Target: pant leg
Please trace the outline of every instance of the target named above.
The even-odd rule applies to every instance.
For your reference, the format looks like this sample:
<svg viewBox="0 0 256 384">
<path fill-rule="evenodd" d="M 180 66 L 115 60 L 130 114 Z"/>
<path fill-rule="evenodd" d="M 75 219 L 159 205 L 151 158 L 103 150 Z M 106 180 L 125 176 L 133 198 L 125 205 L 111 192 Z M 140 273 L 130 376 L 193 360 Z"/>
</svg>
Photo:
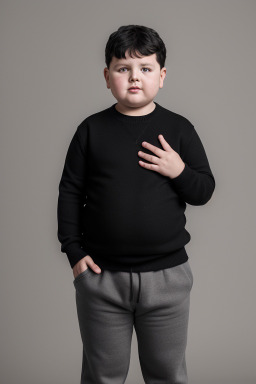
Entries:
<svg viewBox="0 0 256 384">
<path fill-rule="evenodd" d="M 129 273 L 104 270 L 98 275 L 89 268 L 85 272 L 78 276 L 74 281 L 76 292 L 76 302 L 79 325 L 83 346 L 83 356 L 81 378 L 80 384 L 123 384 L 127 376 L 130 363 L 131 344 L 133 329 L 133 320 L 134 316 L 130 306 L 129 294 L 130 290 Z"/>
<path fill-rule="evenodd" d="M 188 383 L 185 353 L 187 342 L 187 335 L 189 315 L 190 297 L 190 293 L 193 283 L 193 276 L 188 260 L 186 263 L 170 268 L 158 271 L 141 273 L 141 294 L 140 301 L 136 310 L 134 323 L 138 344 L 138 350 L 142 373 L 146 384 L 186 384 Z"/>
</svg>

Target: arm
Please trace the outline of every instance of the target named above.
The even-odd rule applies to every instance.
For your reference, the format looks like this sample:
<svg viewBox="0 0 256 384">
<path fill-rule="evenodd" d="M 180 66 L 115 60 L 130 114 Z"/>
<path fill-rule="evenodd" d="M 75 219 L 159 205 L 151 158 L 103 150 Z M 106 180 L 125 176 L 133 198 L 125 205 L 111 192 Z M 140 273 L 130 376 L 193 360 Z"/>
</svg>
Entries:
<svg viewBox="0 0 256 384">
<path fill-rule="evenodd" d="M 57 211 L 58 227 L 57 235 L 61 245 L 61 252 L 66 253 L 70 264 L 71 268 L 81 259 L 87 255 L 86 251 L 82 249 L 81 215 L 85 198 L 86 162 L 85 145 L 86 147 L 86 138 L 82 140 L 78 127 L 70 143 L 66 157 L 63 171 L 59 186 L 59 191 Z"/>
<path fill-rule="evenodd" d="M 193 126 L 193 131 L 192 136 L 187 146 L 186 150 L 182 159 L 185 164 L 183 171 L 176 177 L 170 180 L 177 192 L 182 199 L 189 204 L 197 206 L 206 204 L 210 199 L 215 188 L 215 180 L 210 168 L 206 153 L 202 143 L 196 131 Z"/>
</svg>

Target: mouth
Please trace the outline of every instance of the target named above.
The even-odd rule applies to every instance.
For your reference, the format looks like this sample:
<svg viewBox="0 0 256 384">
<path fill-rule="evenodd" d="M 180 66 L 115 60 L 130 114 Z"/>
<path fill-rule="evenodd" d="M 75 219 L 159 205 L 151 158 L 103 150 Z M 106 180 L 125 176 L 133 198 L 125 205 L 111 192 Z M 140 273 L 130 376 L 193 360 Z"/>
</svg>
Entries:
<svg viewBox="0 0 256 384">
<path fill-rule="evenodd" d="M 132 87 L 128 89 L 129 91 L 133 92 L 137 92 L 142 89 L 139 89 L 141 88 L 136 87 Z"/>
</svg>

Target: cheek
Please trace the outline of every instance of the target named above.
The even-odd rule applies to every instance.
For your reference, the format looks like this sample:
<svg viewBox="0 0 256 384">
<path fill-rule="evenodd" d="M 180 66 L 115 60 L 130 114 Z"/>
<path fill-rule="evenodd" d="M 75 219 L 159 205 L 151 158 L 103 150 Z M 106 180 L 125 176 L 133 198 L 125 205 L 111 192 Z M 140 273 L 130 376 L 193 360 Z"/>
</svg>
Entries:
<svg viewBox="0 0 256 384">
<path fill-rule="evenodd" d="M 112 84 L 116 89 L 121 89 L 124 85 L 125 82 L 124 79 L 125 78 L 117 77 L 113 79 Z"/>
<path fill-rule="evenodd" d="M 146 92 L 150 93 L 154 93 L 158 91 L 159 87 L 158 83 L 154 81 L 149 83 L 148 82 L 146 89 L 145 87 Z"/>
</svg>

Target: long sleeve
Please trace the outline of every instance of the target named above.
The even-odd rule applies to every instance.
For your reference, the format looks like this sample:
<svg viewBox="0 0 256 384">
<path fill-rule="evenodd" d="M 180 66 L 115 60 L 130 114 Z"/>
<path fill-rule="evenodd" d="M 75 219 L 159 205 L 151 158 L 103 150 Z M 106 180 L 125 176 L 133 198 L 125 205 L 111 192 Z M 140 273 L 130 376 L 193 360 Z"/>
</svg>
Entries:
<svg viewBox="0 0 256 384">
<path fill-rule="evenodd" d="M 205 150 L 197 132 L 193 126 L 193 131 L 192 136 L 189 142 L 184 155 L 182 159 L 186 166 L 178 177 L 171 179 L 174 187 L 179 195 L 186 203 L 197 206 L 206 204 L 210 199 L 215 188 L 215 180 L 211 170 Z"/>
<path fill-rule="evenodd" d="M 85 150 L 86 138 L 81 139 L 81 136 L 78 127 L 70 143 L 66 157 L 63 171 L 59 186 L 59 192 L 57 209 L 58 229 L 57 235 L 61 245 L 61 252 L 66 253 L 70 264 L 71 268 L 81 259 L 86 256 L 86 251 L 82 249 L 81 213 L 83 208 L 85 198 L 86 172 L 86 155 Z"/>
<path fill-rule="evenodd" d="M 102 270 L 127 271 L 145 272 L 173 267 L 187 261 L 188 257 L 185 247 L 192 237 L 185 227 L 186 221 L 185 213 L 186 203 L 193 205 L 204 205 L 210 199 L 215 188 L 215 181 L 202 143 L 193 125 L 186 117 L 165 108 L 156 103 L 155 109 L 147 115 L 136 116 L 126 115 L 116 110 L 116 103 L 110 107 L 87 116 L 79 125 L 73 136 L 67 151 L 63 172 L 59 185 L 58 210 L 58 238 L 61 244 L 61 251 L 67 254 L 71 269 L 88 254 Z M 144 169 L 138 163 L 138 148 L 144 151 L 141 143 L 145 141 L 159 147 L 158 134 L 162 134 L 165 138 L 178 153 L 185 164 L 183 171 L 175 179 L 161 177 L 154 172 Z"/>
</svg>

